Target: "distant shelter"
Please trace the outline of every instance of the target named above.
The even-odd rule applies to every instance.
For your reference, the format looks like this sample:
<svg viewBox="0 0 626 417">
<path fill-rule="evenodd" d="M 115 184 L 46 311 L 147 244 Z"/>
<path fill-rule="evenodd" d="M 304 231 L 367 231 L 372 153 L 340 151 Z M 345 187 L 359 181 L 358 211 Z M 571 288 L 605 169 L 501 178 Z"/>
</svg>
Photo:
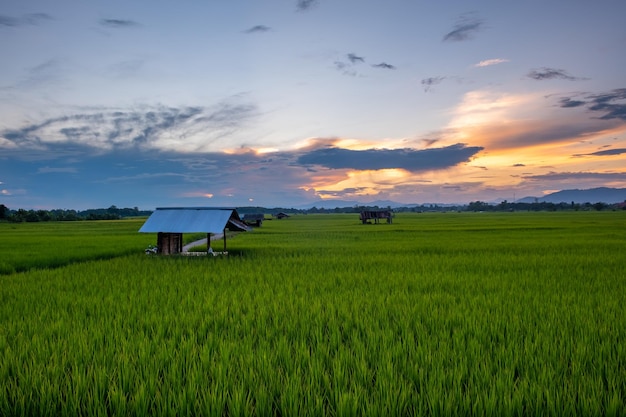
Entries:
<svg viewBox="0 0 626 417">
<path fill-rule="evenodd" d="M 261 227 L 265 217 L 264 213 L 247 213 L 249 214 L 244 214 L 242 221 L 247 225 L 252 226 Z"/>
<path fill-rule="evenodd" d="M 392 223 L 392 210 L 365 210 L 360 212 L 360 219 L 363 224 L 371 223 L 372 219 L 376 225 L 379 223 L 381 219 L 385 219 L 388 223 Z"/>
<path fill-rule="evenodd" d="M 241 221 L 236 209 L 232 208 L 197 207 L 162 207 L 155 210 L 140 229 L 139 233 L 157 233 L 157 253 L 165 255 L 182 253 L 183 244 L 183 233 L 207 233 L 207 253 L 212 252 L 211 245 L 211 235 L 218 234 L 223 234 L 224 253 L 226 253 L 226 230 L 235 231 L 250 231 L 250 227 Z"/>
</svg>

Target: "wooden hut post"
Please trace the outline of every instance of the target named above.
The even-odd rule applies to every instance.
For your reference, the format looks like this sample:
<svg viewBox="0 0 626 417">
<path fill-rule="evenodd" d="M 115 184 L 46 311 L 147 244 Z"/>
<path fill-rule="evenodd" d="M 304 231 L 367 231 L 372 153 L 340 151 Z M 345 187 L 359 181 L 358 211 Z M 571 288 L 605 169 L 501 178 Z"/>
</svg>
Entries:
<svg viewBox="0 0 626 417">
<path fill-rule="evenodd" d="M 223 243 L 224 245 L 223 252 L 226 253 L 226 228 L 224 228 L 223 231 Z"/>
<path fill-rule="evenodd" d="M 211 251 L 211 233 L 207 233 L 207 256 Z"/>
</svg>

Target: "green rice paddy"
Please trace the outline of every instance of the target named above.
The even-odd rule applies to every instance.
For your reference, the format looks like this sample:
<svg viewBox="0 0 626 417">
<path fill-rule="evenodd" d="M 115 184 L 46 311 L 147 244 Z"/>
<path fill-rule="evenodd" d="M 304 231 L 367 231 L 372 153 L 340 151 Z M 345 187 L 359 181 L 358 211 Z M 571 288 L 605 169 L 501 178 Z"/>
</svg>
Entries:
<svg viewBox="0 0 626 417">
<path fill-rule="evenodd" d="M 86 222 L 50 225 L 1 223 L 0 318 L 0 416 L 141 416 L 145 415 L 234 416 L 438 416 L 461 415 L 522 416 L 626 416 L 626 212 L 560 212 L 556 213 L 445 213 L 397 214 L 393 224 L 361 225 L 357 215 L 300 215 L 283 220 L 266 221 L 262 227 L 228 240 L 228 257 L 144 256 L 143 249 L 157 237 L 137 233 L 142 221 Z"/>
</svg>

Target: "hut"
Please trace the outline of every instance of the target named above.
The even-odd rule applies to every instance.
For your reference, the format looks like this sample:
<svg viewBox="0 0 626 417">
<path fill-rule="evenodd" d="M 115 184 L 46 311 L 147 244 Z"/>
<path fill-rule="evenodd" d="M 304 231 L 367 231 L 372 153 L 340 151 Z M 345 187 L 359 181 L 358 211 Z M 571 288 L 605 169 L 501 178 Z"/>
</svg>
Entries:
<svg viewBox="0 0 626 417">
<path fill-rule="evenodd" d="M 280 212 L 274 215 L 274 217 L 278 219 L 290 218 L 290 215 L 284 212 Z"/>
<path fill-rule="evenodd" d="M 265 216 L 264 213 L 248 213 L 243 216 L 242 220 L 246 225 L 259 227 L 261 226 Z"/>
<path fill-rule="evenodd" d="M 162 207 L 155 210 L 139 230 L 140 233 L 157 233 L 157 253 L 166 255 L 181 253 L 183 246 L 183 233 L 207 233 L 207 253 L 211 251 L 211 234 L 223 234 L 224 252 L 226 252 L 226 229 L 233 231 L 247 231 L 251 229 L 241 221 L 236 209 L 232 208 L 192 207 Z"/>
<path fill-rule="evenodd" d="M 377 224 L 380 222 L 380 219 L 386 219 L 387 223 L 392 223 L 392 210 L 366 210 L 360 212 L 360 219 L 363 224 L 371 223 L 371 220 L 374 220 L 374 223 Z"/>
</svg>

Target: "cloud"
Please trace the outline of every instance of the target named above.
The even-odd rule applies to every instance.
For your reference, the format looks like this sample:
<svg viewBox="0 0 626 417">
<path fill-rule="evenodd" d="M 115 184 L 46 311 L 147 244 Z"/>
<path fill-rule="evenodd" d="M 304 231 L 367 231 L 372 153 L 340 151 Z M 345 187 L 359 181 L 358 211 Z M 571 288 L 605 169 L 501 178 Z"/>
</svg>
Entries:
<svg viewBox="0 0 626 417">
<path fill-rule="evenodd" d="M 472 15 L 464 15 L 459 18 L 451 31 L 444 35 L 443 41 L 455 41 L 453 42 L 469 40 L 473 38 L 473 36 L 483 28 L 483 24 L 482 20 L 477 18 Z"/>
<path fill-rule="evenodd" d="M 30 25 L 37 25 L 42 22 L 47 20 L 51 20 L 53 18 L 51 16 L 45 13 L 31 13 L 18 17 L 13 17 L 4 15 L 0 15 L 0 26 L 10 27 L 14 27 Z"/>
<path fill-rule="evenodd" d="M 327 147 L 313 150 L 302 155 L 298 158 L 297 162 L 306 165 L 318 165 L 333 169 L 379 170 L 384 169 L 402 169 L 413 172 L 443 169 L 468 161 L 476 154 L 484 148 L 480 147 L 468 147 L 463 144 L 457 144 L 442 148 L 431 148 L 422 150 L 408 149 L 384 149 L 352 150 L 333 147 Z"/>
<path fill-rule="evenodd" d="M 569 98 L 564 98 L 560 100 L 560 107 L 565 108 L 569 108 L 578 107 L 582 106 L 586 104 L 586 102 L 578 100 L 573 100 Z"/>
<path fill-rule="evenodd" d="M 99 23 L 103 26 L 113 28 L 125 28 L 136 27 L 140 24 L 132 20 L 124 19 L 100 19 Z"/>
<path fill-rule="evenodd" d="M 438 76 L 436 77 L 430 77 L 422 79 L 421 83 L 424 88 L 425 93 L 426 92 L 430 91 L 432 86 L 439 84 L 447 77 L 442 76 Z"/>
<path fill-rule="evenodd" d="M 336 69 L 346 75 L 354 77 L 360 75 L 355 68 L 359 64 L 366 62 L 365 58 L 354 53 L 346 53 L 347 62 L 338 60 L 333 63 Z M 382 63 L 370 65 L 374 68 L 388 69 L 393 70 L 397 68 L 390 64 L 384 62 L 380 62 Z"/>
<path fill-rule="evenodd" d="M 617 119 L 626 121 L 626 87 L 619 89 L 615 89 L 605 93 L 593 94 L 588 94 L 583 97 L 584 100 L 579 99 L 575 100 L 569 97 L 562 98 L 559 102 L 560 107 L 564 108 L 579 107 L 586 106 L 591 111 L 605 113 L 598 118 L 604 120 Z"/>
<path fill-rule="evenodd" d="M 348 62 L 342 61 L 335 61 L 334 64 L 335 68 L 343 74 L 349 76 L 355 77 L 360 74 L 353 68 L 358 64 L 366 62 L 364 58 L 353 53 L 346 54 Z"/>
<path fill-rule="evenodd" d="M 626 148 L 618 148 L 614 149 L 610 149 L 584 154 L 578 154 L 574 156 L 612 156 L 617 155 L 626 154 Z"/>
<path fill-rule="evenodd" d="M 372 67 L 378 68 L 395 70 L 396 68 L 396 67 L 390 64 L 384 62 L 380 62 L 382 63 L 372 65 Z"/>
<path fill-rule="evenodd" d="M 554 143 L 572 143 L 593 138 L 600 135 L 614 134 L 625 131 L 626 125 L 620 120 L 607 121 L 599 117 L 591 117 L 579 106 L 563 110 L 546 107 L 545 97 L 535 93 L 519 94 L 513 95 L 488 91 L 474 91 L 465 94 L 463 101 L 457 108 L 454 116 L 445 132 L 446 142 L 451 143 L 461 142 L 484 146 L 491 151 L 532 147 Z M 604 98 L 612 97 L 614 101 L 619 94 L 600 95 Z M 592 98 L 587 100 L 586 106 L 592 106 Z M 619 109 L 613 109 L 612 117 L 619 113 Z M 619 104 L 609 100 L 609 104 Z"/>
<path fill-rule="evenodd" d="M 589 96 L 590 103 L 589 110 L 596 111 L 606 112 L 600 119 L 617 119 L 626 120 L 626 88 L 622 88 L 613 90 L 607 93 L 597 94 Z"/>
<path fill-rule="evenodd" d="M 353 69 L 353 65 L 352 64 L 341 61 L 335 61 L 334 63 L 334 67 L 343 74 L 346 75 L 354 77 L 358 76 L 358 72 L 357 71 Z"/>
<path fill-rule="evenodd" d="M 79 171 L 74 167 L 51 167 L 45 166 L 47 167 L 42 167 L 37 170 L 38 175 L 39 174 L 61 173 L 76 173 Z"/>
<path fill-rule="evenodd" d="M 560 79 L 571 81 L 587 80 L 583 78 L 573 76 L 568 73 L 565 70 L 553 68 L 543 67 L 543 68 L 531 70 L 527 75 L 527 77 L 535 80 Z"/>
<path fill-rule="evenodd" d="M 509 60 L 507 59 L 498 58 L 494 59 L 490 59 L 481 61 L 473 66 L 477 67 L 484 67 L 496 65 L 503 63 L 509 62 Z"/>
<path fill-rule="evenodd" d="M 0 15 L 0 26 L 13 27 L 18 26 L 19 24 L 19 19 L 13 17 L 2 15 Z"/>
<path fill-rule="evenodd" d="M 107 74 L 115 78 L 126 78 L 136 76 L 144 66 L 146 62 L 146 58 L 134 58 L 126 60 L 117 62 L 111 65 L 107 69 Z"/>
<path fill-rule="evenodd" d="M 300 12 L 308 11 L 314 7 L 319 3 L 318 0 L 298 0 L 296 4 L 296 10 Z"/>
<path fill-rule="evenodd" d="M 353 64 L 361 62 L 361 63 L 365 62 L 364 58 L 353 53 L 348 53 L 347 56 L 348 60 Z"/>
<path fill-rule="evenodd" d="M 270 27 L 263 25 L 256 25 L 244 31 L 244 33 L 250 34 L 253 33 L 262 33 L 270 31 L 271 29 Z"/>
<path fill-rule="evenodd" d="M 45 86 L 56 85 L 64 81 L 65 79 L 65 75 L 68 69 L 68 63 L 58 59 L 50 59 L 28 69 L 24 77 L 16 83 L 13 87 L 20 89 L 39 89 Z"/>
<path fill-rule="evenodd" d="M 524 176 L 524 180 L 537 181 L 541 181 L 546 180 L 553 181 L 576 180 L 591 180 L 614 181 L 626 181 L 626 173 L 609 173 L 587 172 L 552 172 L 545 174 Z"/>
<path fill-rule="evenodd" d="M 204 151 L 222 146 L 223 138 L 228 137 L 248 125 L 257 115 L 256 105 L 233 98 L 209 107 L 184 107 L 146 106 L 142 108 L 123 110 L 109 110 L 79 113 L 62 116 L 27 125 L 18 129 L 7 129 L 0 132 L 0 137 L 5 138 L 0 143 L 4 149 L 16 149 L 28 156 L 27 149 L 57 149 L 59 145 L 73 144 L 76 148 L 109 151 L 117 149 L 142 148 L 148 149 L 175 150 L 181 152 Z"/>
</svg>

